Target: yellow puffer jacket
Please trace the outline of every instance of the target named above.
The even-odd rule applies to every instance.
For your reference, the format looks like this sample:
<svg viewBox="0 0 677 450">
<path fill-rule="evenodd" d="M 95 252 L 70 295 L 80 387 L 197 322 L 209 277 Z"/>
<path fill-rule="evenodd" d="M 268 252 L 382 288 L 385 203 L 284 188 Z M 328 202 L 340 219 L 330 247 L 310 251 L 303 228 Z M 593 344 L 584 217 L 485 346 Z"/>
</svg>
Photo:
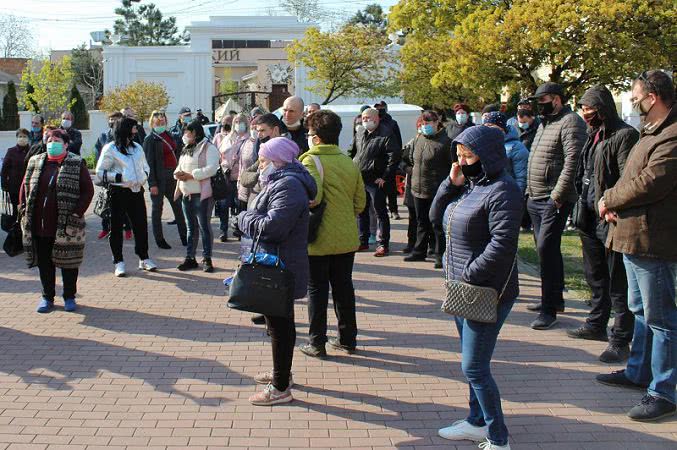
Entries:
<svg viewBox="0 0 677 450">
<path fill-rule="evenodd" d="M 308 255 L 313 256 L 338 255 L 356 251 L 359 245 L 359 241 L 356 216 L 365 209 L 366 195 L 362 177 L 355 163 L 335 145 L 319 145 L 313 147 L 298 158 L 317 182 L 318 193 L 315 199 L 318 203 L 324 200 L 327 205 L 319 229 L 317 239 L 308 245 Z M 314 155 L 320 160 L 324 174 L 323 180 L 313 159 L 310 155 Z"/>
</svg>

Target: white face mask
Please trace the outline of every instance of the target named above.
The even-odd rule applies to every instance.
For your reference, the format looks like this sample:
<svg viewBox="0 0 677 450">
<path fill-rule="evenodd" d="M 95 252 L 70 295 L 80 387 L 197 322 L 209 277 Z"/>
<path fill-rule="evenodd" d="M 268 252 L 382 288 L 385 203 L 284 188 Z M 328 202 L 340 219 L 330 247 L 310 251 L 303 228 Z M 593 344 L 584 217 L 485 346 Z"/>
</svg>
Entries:
<svg viewBox="0 0 677 450">
<path fill-rule="evenodd" d="M 258 136 L 258 134 L 256 130 L 252 129 L 250 131 L 250 135 L 252 139 L 256 139 Z"/>
<path fill-rule="evenodd" d="M 316 145 L 314 143 L 313 140 L 314 136 L 308 136 L 307 139 L 308 147 L 309 149 Z"/>
<path fill-rule="evenodd" d="M 291 129 L 296 129 L 300 127 L 301 125 L 300 119 L 295 122 L 290 124 L 283 120 L 286 126 Z"/>
<path fill-rule="evenodd" d="M 468 115 L 465 113 L 457 113 L 455 116 L 456 120 L 459 125 L 464 125 L 467 123 L 468 119 Z"/>
<path fill-rule="evenodd" d="M 268 184 L 270 175 L 275 171 L 275 168 L 272 162 L 268 162 L 268 163 L 264 169 L 260 172 L 259 177 L 262 186 L 266 186 Z"/>
<path fill-rule="evenodd" d="M 68 129 L 72 126 L 72 122 L 73 121 L 64 119 L 64 120 L 61 121 L 61 125 L 64 129 Z"/>
<path fill-rule="evenodd" d="M 362 121 L 362 125 L 369 131 L 372 131 L 376 129 L 377 127 L 377 126 L 376 122 L 372 121 Z"/>
<path fill-rule="evenodd" d="M 237 123 L 236 129 L 239 134 L 242 134 L 246 132 L 247 130 L 247 126 L 245 123 L 239 122 Z"/>
<path fill-rule="evenodd" d="M 182 138 L 182 140 L 183 144 L 187 146 L 187 145 L 191 144 L 191 140 L 190 139 L 187 135 L 183 135 Z"/>
<path fill-rule="evenodd" d="M 29 141 L 28 137 L 23 136 L 18 138 L 17 139 L 17 143 L 18 145 L 23 147 L 28 145 Z"/>
</svg>

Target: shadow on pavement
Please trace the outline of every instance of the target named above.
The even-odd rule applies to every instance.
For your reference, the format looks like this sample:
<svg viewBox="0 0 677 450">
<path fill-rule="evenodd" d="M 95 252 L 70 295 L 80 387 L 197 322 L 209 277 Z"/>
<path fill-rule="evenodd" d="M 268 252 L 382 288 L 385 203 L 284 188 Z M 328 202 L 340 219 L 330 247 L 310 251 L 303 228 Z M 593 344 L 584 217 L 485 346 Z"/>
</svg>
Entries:
<svg viewBox="0 0 677 450">
<path fill-rule="evenodd" d="M 208 406 L 215 406 L 231 400 L 225 397 L 213 397 L 205 398 L 197 394 L 181 391 L 174 387 L 179 380 L 194 379 L 212 385 L 243 384 L 243 380 L 250 382 L 246 376 L 229 370 L 226 366 L 209 359 L 176 357 L 83 339 L 36 335 L 0 326 L 0 346 L 3 350 L 0 356 L 0 372 L 19 377 L 25 384 L 39 384 L 54 390 L 71 390 L 69 383 L 91 378 L 99 377 L 101 370 L 141 380 L 150 385 L 157 391 L 182 397 L 199 405 Z"/>
</svg>

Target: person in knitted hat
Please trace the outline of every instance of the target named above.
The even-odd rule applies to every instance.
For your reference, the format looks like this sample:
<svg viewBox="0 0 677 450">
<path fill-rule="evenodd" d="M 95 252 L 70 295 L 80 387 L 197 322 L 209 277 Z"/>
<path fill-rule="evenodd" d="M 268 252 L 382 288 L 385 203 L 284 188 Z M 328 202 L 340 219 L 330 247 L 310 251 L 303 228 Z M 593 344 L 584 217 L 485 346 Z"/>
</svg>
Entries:
<svg viewBox="0 0 677 450">
<path fill-rule="evenodd" d="M 309 274 L 308 243 L 309 213 L 310 201 L 317 196 L 317 186 L 314 179 L 301 163 L 296 158 L 299 152 L 298 146 L 288 138 L 276 137 L 261 145 L 259 153 L 262 169 L 260 177 L 265 177 L 266 185 L 255 201 L 252 208 L 238 216 L 238 225 L 243 234 L 252 237 L 259 236 L 259 252 L 277 255 L 284 265 L 294 276 L 294 298 L 303 298 L 307 293 Z M 265 389 L 250 397 L 249 401 L 254 405 L 267 406 L 293 401 L 290 379 L 293 356 L 296 339 L 296 332 L 293 318 L 265 316 L 266 324 L 272 341 L 273 371 L 260 374 L 255 377 L 256 382 L 267 385 Z"/>
<path fill-rule="evenodd" d="M 483 126 L 493 127 L 502 131 L 505 135 L 504 147 L 509 161 L 507 168 L 509 174 L 514 178 L 524 195 L 526 188 L 526 182 L 529 154 L 528 150 L 520 140 L 517 128 L 507 125 L 507 117 L 503 113 L 494 111 L 487 113 L 483 121 Z"/>
</svg>

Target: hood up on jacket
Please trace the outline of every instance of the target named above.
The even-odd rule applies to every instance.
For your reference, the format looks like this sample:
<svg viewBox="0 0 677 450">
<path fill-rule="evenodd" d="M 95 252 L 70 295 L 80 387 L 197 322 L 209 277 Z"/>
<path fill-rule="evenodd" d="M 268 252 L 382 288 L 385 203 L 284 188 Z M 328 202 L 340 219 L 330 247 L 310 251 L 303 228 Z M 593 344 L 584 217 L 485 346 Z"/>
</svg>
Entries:
<svg viewBox="0 0 677 450">
<path fill-rule="evenodd" d="M 308 194 L 309 199 L 314 199 L 317 194 L 317 186 L 315 180 L 307 170 L 298 160 L 294 160 L 285 166 L 274 171 L 269 177 L 268 184 L 272 184 L 277 180 L 287 177 L 293 177 L 300 181 L 306 190 Z"/>
<path fill-rule="evenodd" d="M 471 127 L 462 132 L 453 142 L 456 144 L 461 144 L 471 149 L 472 152 L 479 156 L 483 171 L 488 177 L 493 177 L 502 172 L 508 163 L 504 145 L 506 135 L 500 130 L 495 128 L 480 125 Z"/>
<path fill-rule="evenodd" d="M 610 128 L 615 127 L 621 119 L 618 114 L 612 93 L 603 85 L 597 85 L 588 89 L 583 95 L 578 103 L 579 105 L 583 105 L 597 109 L 601 113 L 604 118 L 605 127 Z"/>
</svg>

